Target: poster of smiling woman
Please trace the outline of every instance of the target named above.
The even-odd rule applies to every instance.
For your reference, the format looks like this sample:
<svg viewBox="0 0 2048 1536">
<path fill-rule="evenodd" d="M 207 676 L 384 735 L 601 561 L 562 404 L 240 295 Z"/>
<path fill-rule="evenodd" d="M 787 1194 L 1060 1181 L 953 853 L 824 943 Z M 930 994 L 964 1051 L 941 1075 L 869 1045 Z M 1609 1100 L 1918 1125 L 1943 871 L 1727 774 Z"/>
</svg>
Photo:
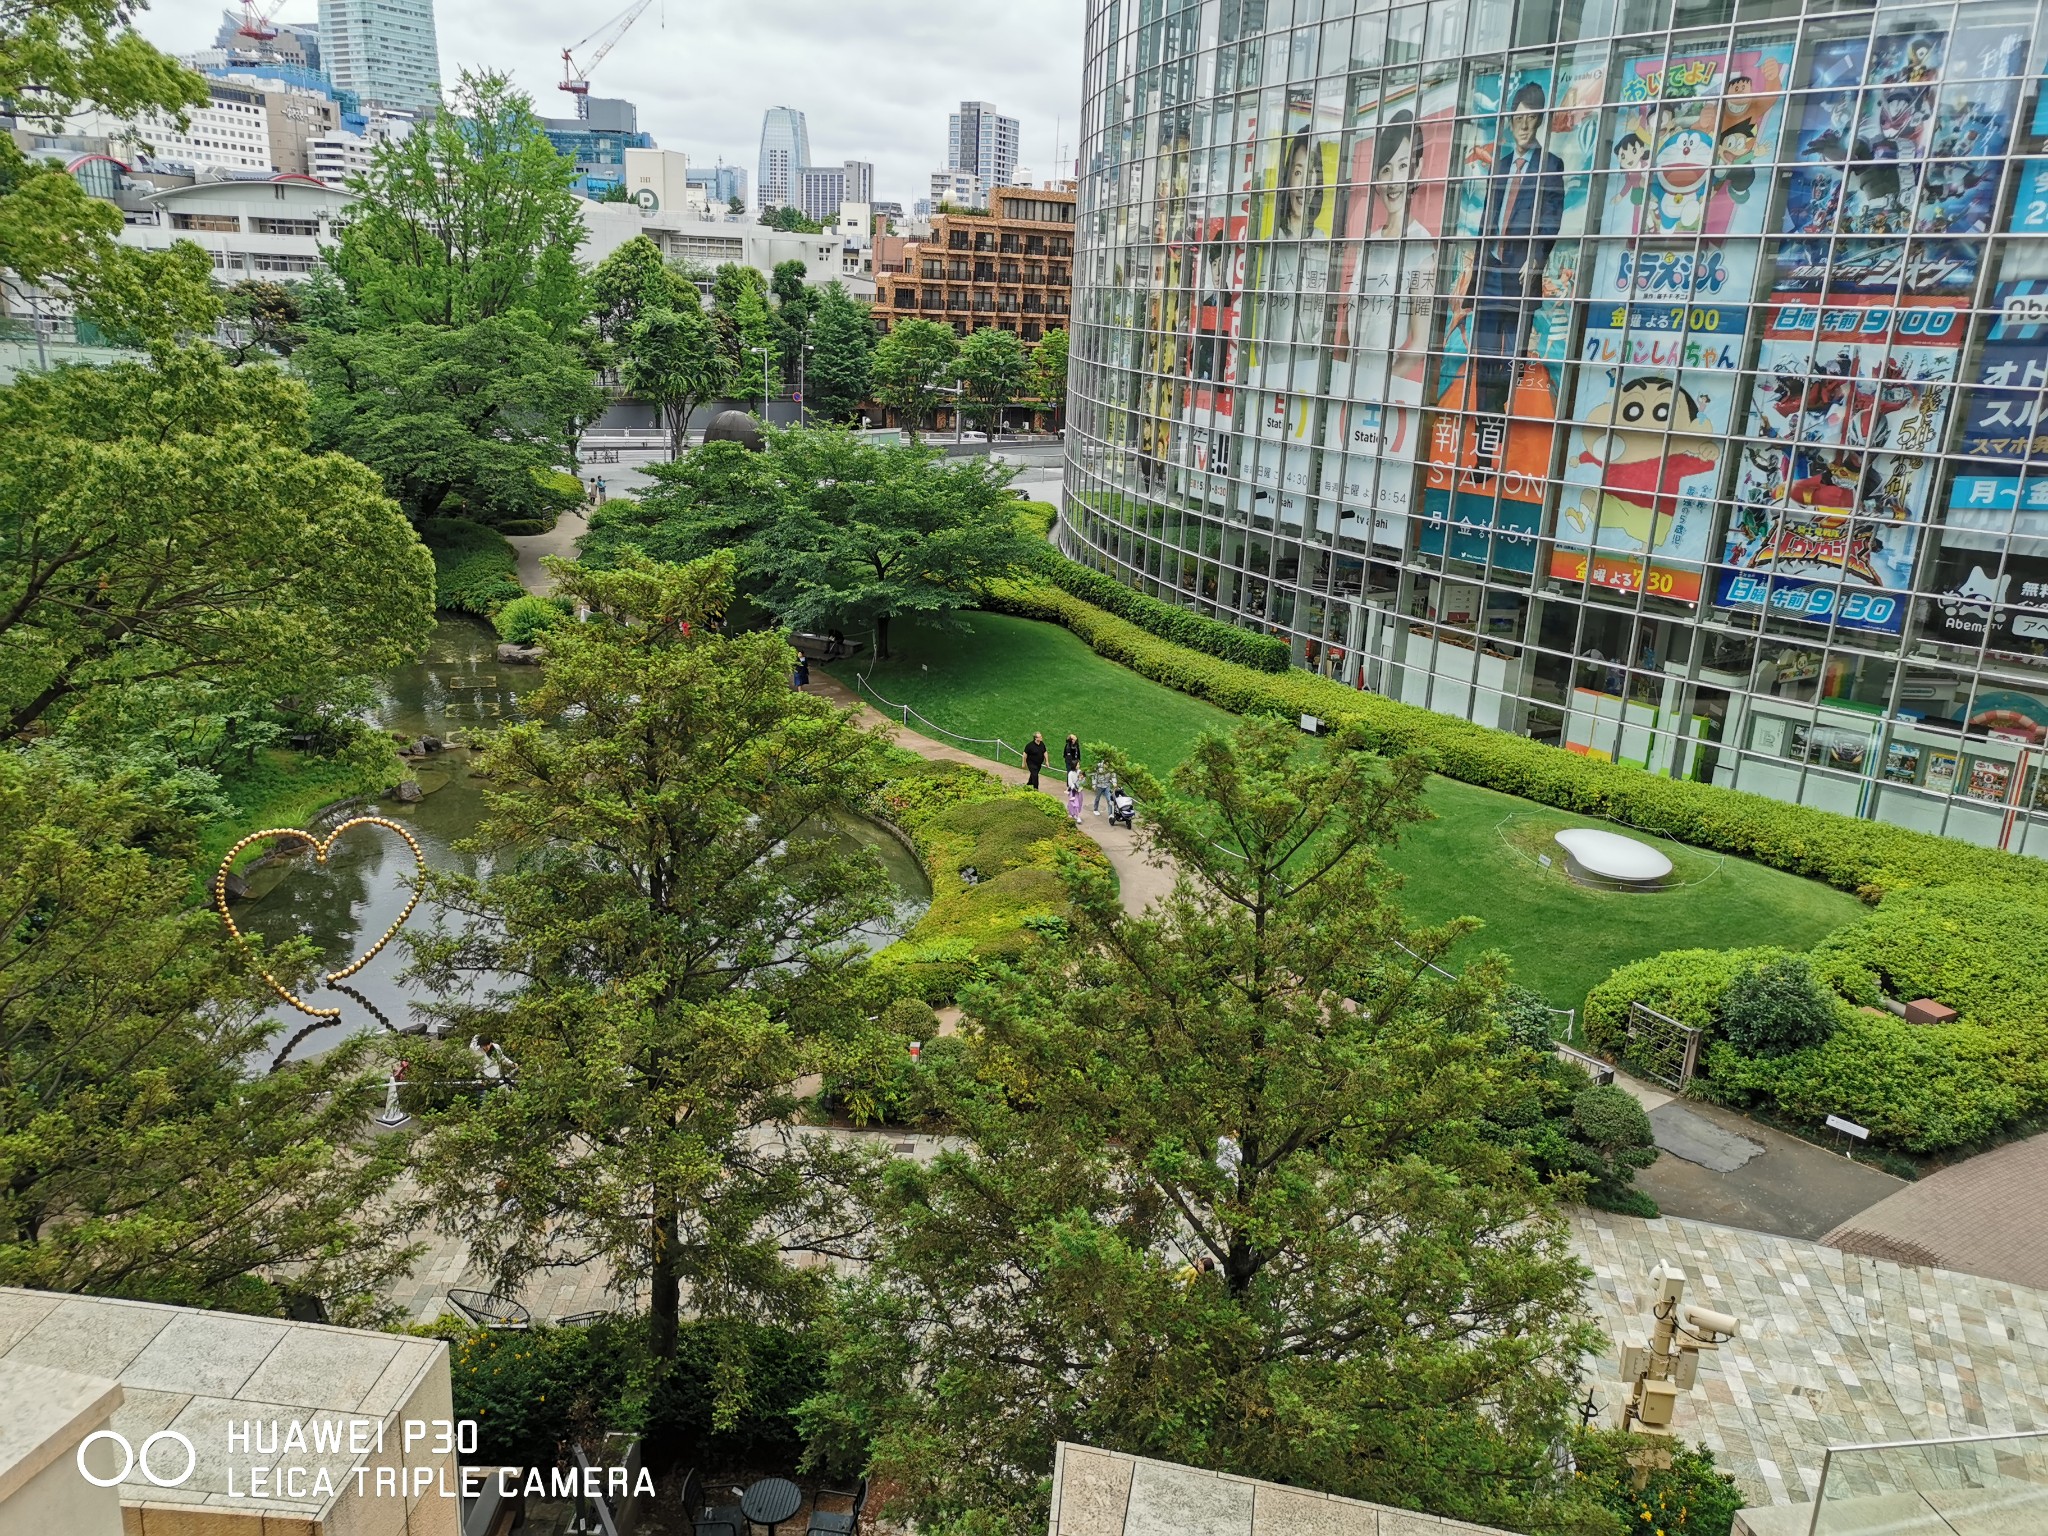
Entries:
<svg viewBox="0 0 2048 1536">
<path fill-rule="evenodd" d="M 1771 174 L 1783 113 L 1783 98 L 1793 47 L 1786 41 L 1653 55 L 1622 63 L 1619 73 L 1619 104 L 1611 114 L 1606 208 L 1600 225 L 1605 232 L 1670 236 L 1762 233 L 1770 197 Z"/>
</svg>

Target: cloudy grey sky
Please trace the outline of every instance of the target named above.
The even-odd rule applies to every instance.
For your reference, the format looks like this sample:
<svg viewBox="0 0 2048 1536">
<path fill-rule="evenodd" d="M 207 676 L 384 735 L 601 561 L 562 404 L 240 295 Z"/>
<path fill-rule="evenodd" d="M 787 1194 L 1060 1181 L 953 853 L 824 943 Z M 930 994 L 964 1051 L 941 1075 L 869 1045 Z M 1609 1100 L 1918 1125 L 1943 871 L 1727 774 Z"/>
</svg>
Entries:
<svg viewBox="0 0 2048 1536">
<path fill-rule="evenodd" d="M 876 164 L 876 197 L 908 204 L 927 194 L 929 172 L 944 162 L 947 114 L 963 99 L 989 100 L 1022 124 L 1022 163 L 1038 181 L 1057 174 L 1055 130 L 1072 167 L 1079 104 L 1084 0 L 720 0 L 656 0 L 592 76 L 593 93 L 636 101 L 642 129 L 703 165 L 719 160 L 747 167 L 753 191 L 762 113 L 771 105 L 792 105 L 807 113 L 813 159 L 827 165 L 860 158 Z M 464 66 L 502 69 L 530 91 L 544 116 L 573 116 L 572 98 L 559 91 L 560 53 L 622 10 L 628 0 L 436 0 L 443 80 Z M 148 39 L 174 54 L 212 45 L 223 0 L 154 0 L 138 24 Z M 286 0 L 280 15 L 313 18 L 313 0 Z"/>
</svg>

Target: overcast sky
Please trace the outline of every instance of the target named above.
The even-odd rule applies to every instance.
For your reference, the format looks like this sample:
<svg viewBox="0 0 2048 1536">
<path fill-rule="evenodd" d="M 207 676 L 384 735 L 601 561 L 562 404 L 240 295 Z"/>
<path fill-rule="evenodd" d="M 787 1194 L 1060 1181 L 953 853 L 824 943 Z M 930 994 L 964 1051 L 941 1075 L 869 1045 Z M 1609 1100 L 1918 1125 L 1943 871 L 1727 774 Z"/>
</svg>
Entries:
<svg viewBox="0 0 2048 1536">
<path fill-rule="evenodd" d="M 1022 122 L 1022 165 L 1037 182 L 1058 175 L 1055 131 L 1071 174 L 1079 104 L 1084 0 L 730 0 L 713 6 L 685 0 L 656 0 L 592 75 L 593 94 L 625 97 L 638 105 L 640 126 L 663 147 L 684 150 L 694 165 L 722 160 L 746 167 L 753 200 L 762 114 L 771 105 L 791 105 L 807 113 L 813 160 L 826 165 L 859 158 L 876 164 L 876 198 L 909 204 L 928 194 L 928 174 L 945 160 L 947 115 L 964 99 L 986 100 Z M 436 0 L 442 79 L 452 82 L 461 66 L 495 68 L 513 76 L 547 116 L 573 116 L 573 98 L 558 90 L 561 52 L 623 10 L 624 0 L 574 4 L 543 0 Z M 222 0 L 155 0 L 138 22 L 149 40 L 174 54 L 212 45 Z M 313 18 L 312 0 L 286 0 L 280 16 Z"/>
</svg>

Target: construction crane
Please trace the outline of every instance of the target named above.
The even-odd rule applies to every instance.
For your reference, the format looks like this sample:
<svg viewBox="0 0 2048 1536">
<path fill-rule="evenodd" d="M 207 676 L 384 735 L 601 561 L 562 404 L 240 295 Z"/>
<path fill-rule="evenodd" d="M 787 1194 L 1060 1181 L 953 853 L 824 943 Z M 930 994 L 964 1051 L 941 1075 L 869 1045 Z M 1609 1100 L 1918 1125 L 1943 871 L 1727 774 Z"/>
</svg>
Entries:
<svg viewBox="0 0 2048 1536">
<path fill-rule="evenodd" d="M 558 88 L 579 98 L 579 110 L 590 89 L 589 76 L 649 6 L 653 0 L 634 0 L 627 8 L 584 39 L 562 50 L 564 77 Z M 573 58 L 574 53 L 585 48 L 600 37 L 604 39 L 585 65 L 579 67 Z"/>
<path fill-rule="evenodd" d="M 282 7 L 282 0 L 269 0 L 268 4 L 259 0 L 244 0 L 241 8 L 242 20 L 236 35 L 266 44 L 275 40 L 280 33 L 273 19 Z"/>
</svg>

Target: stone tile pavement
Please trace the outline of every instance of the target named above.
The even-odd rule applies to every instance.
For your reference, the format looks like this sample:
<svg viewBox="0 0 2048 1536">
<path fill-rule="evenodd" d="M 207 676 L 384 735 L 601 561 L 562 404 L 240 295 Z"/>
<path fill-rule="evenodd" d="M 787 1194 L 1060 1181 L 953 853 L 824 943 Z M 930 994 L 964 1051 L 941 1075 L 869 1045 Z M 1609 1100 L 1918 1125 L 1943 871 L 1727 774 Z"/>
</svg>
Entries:
<svg viewBox="0 0 2048 1536">
<path fill-rule="evenodd" d="M 1843 1251 L 1966 1272 L 2025 1286 L 2048 1288 L 2048 1134 L 2003 1146 L 1927 1176 L 1837 1224 L 1820 1241 Z"/>
<path fill-rule="evenodd" d="M 1702 1359 L 1698 1383 L 1681 1406 L 1675 1428 L 1683 1437 L 1705 1442 L 1754 1503 L 1810 1502 L 1827 1446 L 2048 1428 L 2048 1293 L 2004 1282 L 1848 1254 L 1816 1243 L 1671 1218 L 1647 1220 L 1578 1209 L 1570 1215 L 1575 1250 L 1594 1272 L 1588 1302 L 1611 1345 L 1590 1373 L 1596 1398 L 1611 1407 L 1621 1394 L 1615 1340 L 1648 1332 L 1649 1270 L 1661 1258 L 1680 1264 L 1688 1275 L 1687 1299 L 1736 1314 L 1742 1323 L 1739 1339 Z"/>
</svg>

